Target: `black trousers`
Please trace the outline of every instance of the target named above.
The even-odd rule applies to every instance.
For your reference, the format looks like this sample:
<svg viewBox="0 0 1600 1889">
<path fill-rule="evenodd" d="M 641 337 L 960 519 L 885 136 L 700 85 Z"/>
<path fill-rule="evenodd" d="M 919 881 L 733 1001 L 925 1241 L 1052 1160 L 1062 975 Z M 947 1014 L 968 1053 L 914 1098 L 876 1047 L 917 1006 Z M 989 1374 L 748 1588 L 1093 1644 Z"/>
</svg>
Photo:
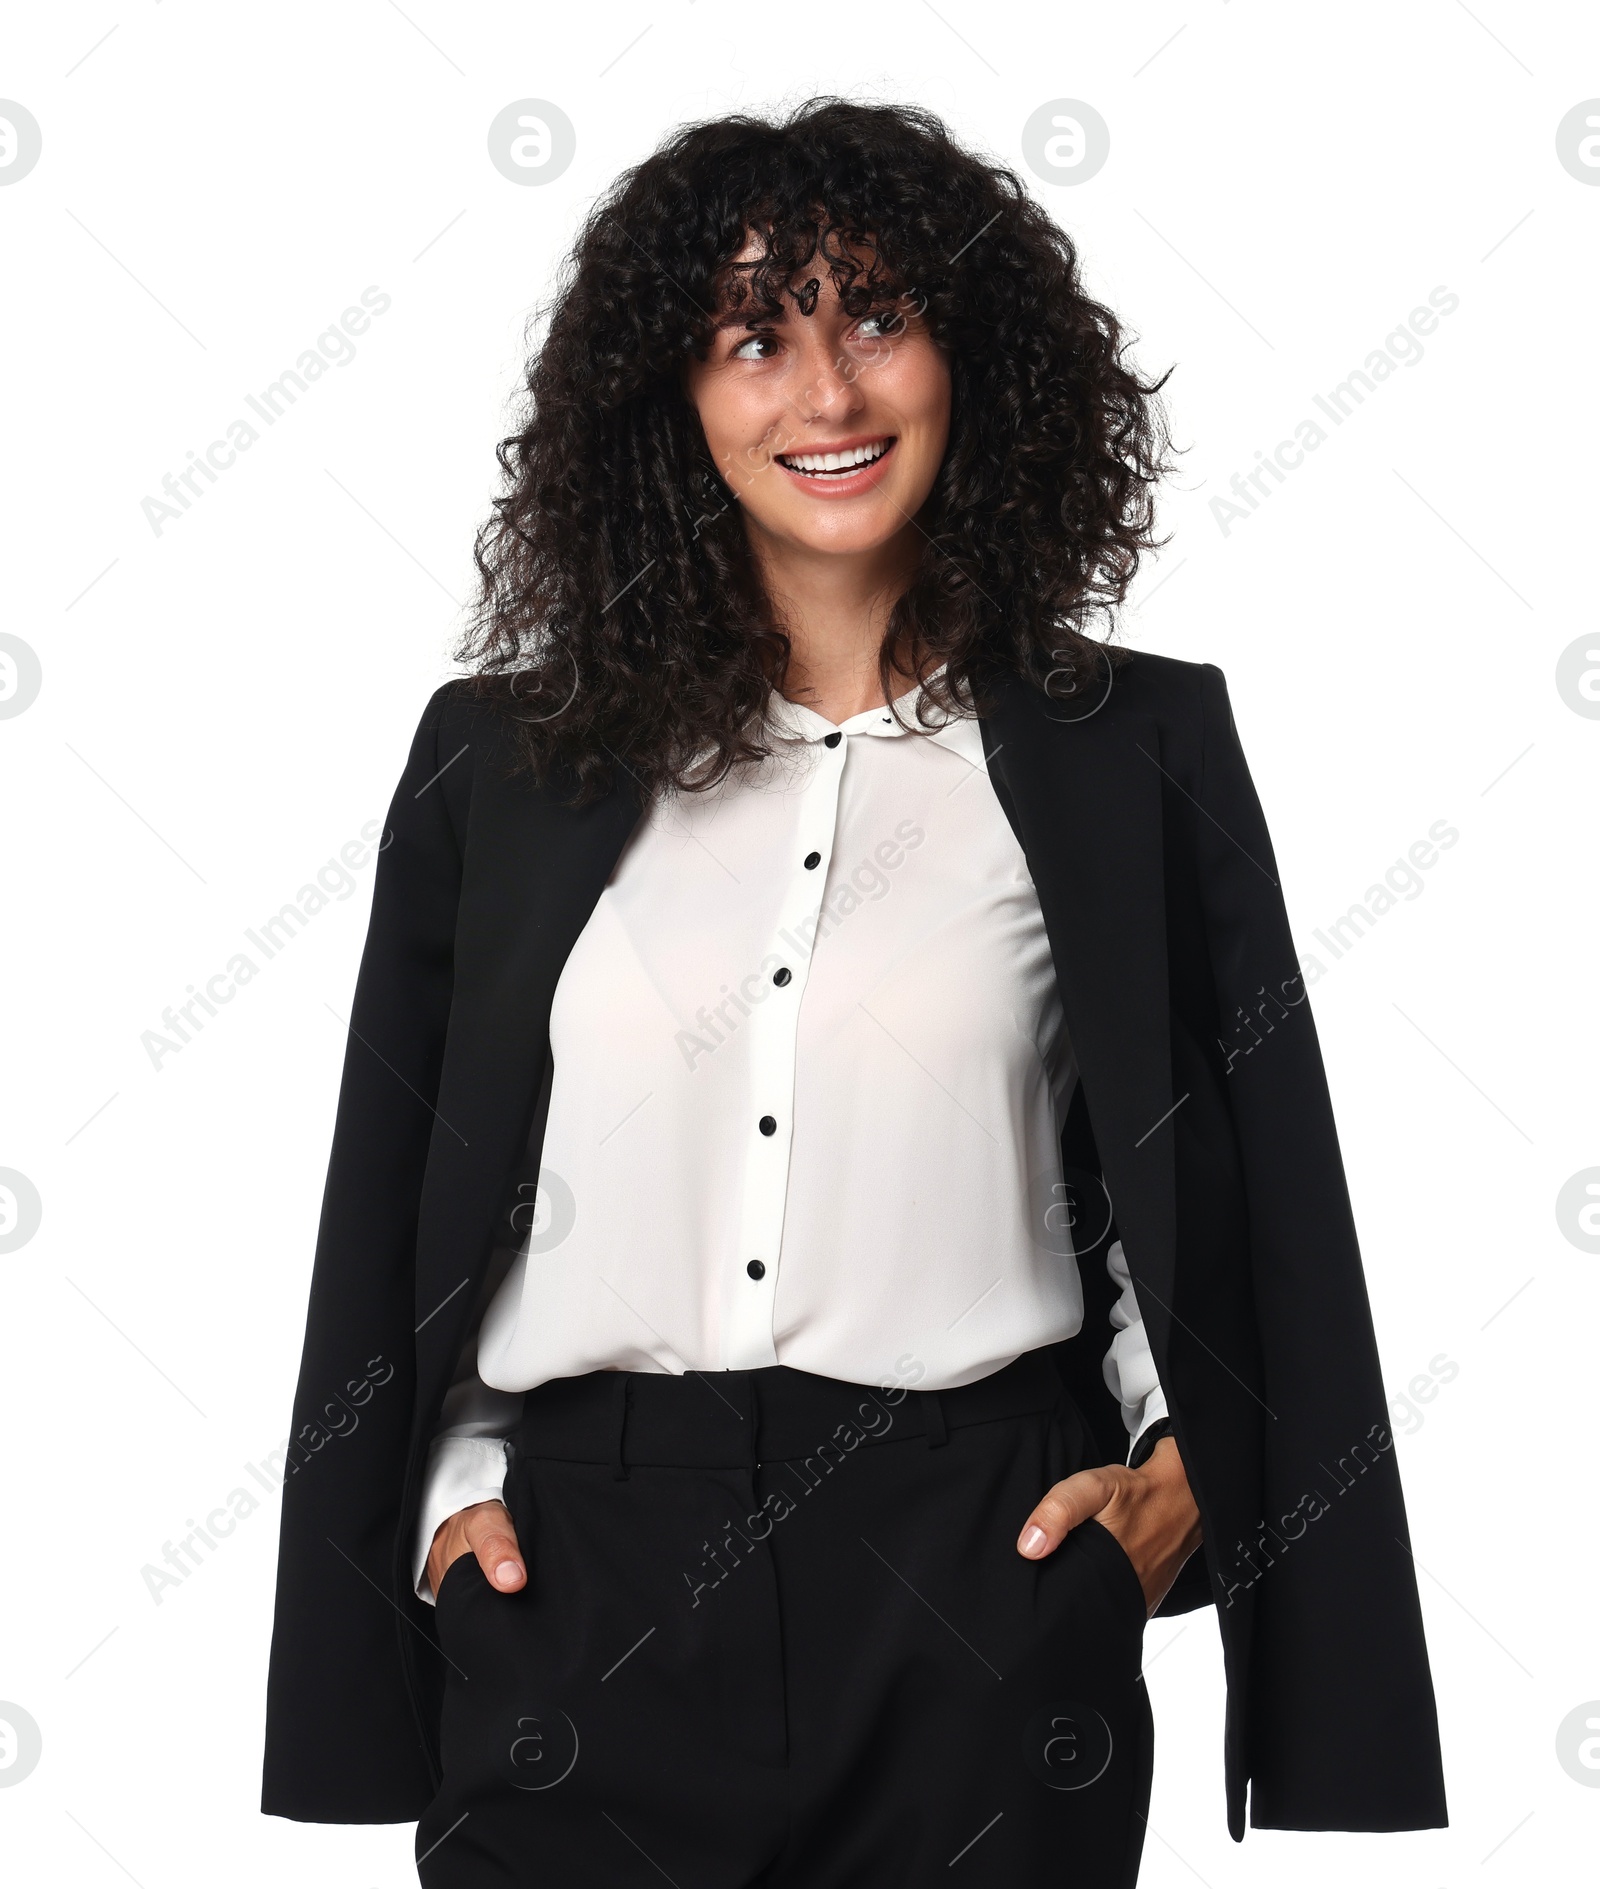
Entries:
<svg viewBox="0 0 1600 1889">
<path fill-rule="evenodd" d="M 555 1381 L 528 1394 L 506 1487 L 530 1579 L 519 1594 L 497 1593 L 469 1554 L 450 1564 L 438 1592 L 438 1633 L 449 1667 L 442 1725 L 443 1786 L 417 1827 L 418 1870 L 424 1889 L 507 1889 L 513 1885 L 718 1889 L 892 1889 L 897 1885 L 1035 1883 L 1122 1889 L 1137 1877 L 1152 1766 L 1152 1724 L 1140 1667 L 1145 1604 L 1134 1568 L 1108 1530 L 1086 1521 L 1043 1563 L 1022 1559 L 1014 1542 L 1038 1497 L 1086 1460 L 1087 1430 L 1042 1351 L 972 1385 L 941 1393 L 871 1390 L 782 1368 L 681 1376 L 605 1372 Z"/>
</svg>

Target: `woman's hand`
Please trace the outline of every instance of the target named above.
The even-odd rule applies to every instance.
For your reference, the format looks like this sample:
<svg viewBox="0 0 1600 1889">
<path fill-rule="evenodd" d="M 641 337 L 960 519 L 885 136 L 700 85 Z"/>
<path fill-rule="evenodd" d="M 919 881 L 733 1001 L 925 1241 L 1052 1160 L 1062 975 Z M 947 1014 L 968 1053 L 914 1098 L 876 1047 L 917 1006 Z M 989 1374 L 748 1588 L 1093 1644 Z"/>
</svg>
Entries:
<svg viewBox="0 0 1600 1889">
<path fill-rule="evenodd" d="M 1040 1559 L 1056 1550 L 1072 1528 L 1092 1516 L 1112 1533 L 1129 1557 L 1144 1589 L 1148 1614 L 1153 1613 L 1202 1537 L 1200 1518 L 1174 1438 L 1162 1437 L 1141 1469 L 1112 1465 L 1081 1471 L 1053 1486 L 1033 1512 L 1018 1539 L 1018 1551 L 1029 1559 Z"/>
<path fill-rule="evenodd" d="M 502 1592 L 513 1592 L 525 1586 L 526 1574 L 511 1515 L 500 1501 L 486 1501 L 456 1512 L 440 1524 L 434 1535 L 425 1569 L 431 1590 L 436 1597 L 445 1572 L 454 1560 L 466 1553 L 475 1554 L 488 1581 Z"/>
</svg>

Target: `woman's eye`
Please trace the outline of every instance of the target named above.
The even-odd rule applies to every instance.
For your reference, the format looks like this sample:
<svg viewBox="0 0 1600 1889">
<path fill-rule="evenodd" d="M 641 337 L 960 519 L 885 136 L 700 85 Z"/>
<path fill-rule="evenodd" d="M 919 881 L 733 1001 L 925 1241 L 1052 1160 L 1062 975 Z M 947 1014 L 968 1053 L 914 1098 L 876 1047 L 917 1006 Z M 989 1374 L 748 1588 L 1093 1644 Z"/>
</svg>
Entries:
<svg viewBox="0 0 1600 1889">
<path fill-rule="evenodd" d="M 775 337 L 767 334 L 756 334 L 750 336 L 732 349 L 730 358 L 736 359 L 755 360 L 770 359 L 777 346 Z"/>
<path fill-rule="evenodd" d="M 864 317 L 858 325 L 858 337 L 867 340 L 893 339 L 902 331 L 904 324 L 903 319 L 897 312 L 886 311 L 882 313 Z"/>
</svg>

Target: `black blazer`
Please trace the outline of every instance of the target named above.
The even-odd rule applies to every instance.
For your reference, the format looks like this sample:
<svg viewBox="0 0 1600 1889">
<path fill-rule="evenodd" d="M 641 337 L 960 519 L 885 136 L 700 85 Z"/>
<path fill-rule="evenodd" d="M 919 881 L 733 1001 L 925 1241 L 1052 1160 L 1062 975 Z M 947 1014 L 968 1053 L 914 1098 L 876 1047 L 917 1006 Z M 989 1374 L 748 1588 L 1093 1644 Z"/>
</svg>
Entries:
<svg viewBox="0 0 1600 1889">
<path fill-rule="evenodd" d="M 1110 1200 L 1205 1531 L 1161 1613 L 1216 1604 L 1227 1673 L 1225 1758 L 1229 1831 L 1255 1826 L 1368 1830 L 1437 1827 L 1446 1820 L 1435 1708 L 1385 1394 L 1324 1070 L 1266 830 L 1218 668 L 1135 653 L 1097 713 L 1083 717 L 1017 677 L 1000 677 L 983 731 L 991 778 L 1024 848 L 1043 912 L 1081 1081 L 1062 1144 L 1086 1216 Z M 505 727 L 455 683 L 429 701 L 393 802 L 354 1005 L 316 1254 L 284 1492 L 262 1799 L 265 1812 L 311 1821 L 413 1821 L 436 1792 L 443 1667 L 431 1609 L 412 1593 L 409 1562 L 426 1449 L 519 1173 L 536 1172 L 549 1067 L 548 1021 L 556 980 L 642 810 L 631 779 L 583 811 L 507 773 Z M 1108 1461 L 1124 1459 L 1127 1439 L 1099 1366 L 1112 1287 L 1103 1266 L 1084 1266 L 1085 1328 L 1056 1358 Z"/>
</svg>

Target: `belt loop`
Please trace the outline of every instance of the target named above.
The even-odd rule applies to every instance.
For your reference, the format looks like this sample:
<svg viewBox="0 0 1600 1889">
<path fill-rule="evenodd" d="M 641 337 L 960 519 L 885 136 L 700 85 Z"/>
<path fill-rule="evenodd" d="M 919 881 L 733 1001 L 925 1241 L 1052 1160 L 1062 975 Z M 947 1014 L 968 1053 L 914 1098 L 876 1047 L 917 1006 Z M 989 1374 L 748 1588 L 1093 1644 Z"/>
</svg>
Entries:
<svg viewBox="0 0 1600 1889">
<path fill-rule="evenodd" d="M 629 1480 L 629 1474 L 624 1455 L 624 1448 L 628 1409 L 631 1401 L 631 1380 L 629 1374 L 618 1371 L 616 1390 L 616 1424 L 614 1480 Z"/>
<path fill-rule="evenodd" d="M 918 1393 L 922 1407 L 924 1429 L 929 1448 L 943 1447 L 949 1442 L 945 1414 L 939 1394 L 936 1390 Z"/>
</svg>

